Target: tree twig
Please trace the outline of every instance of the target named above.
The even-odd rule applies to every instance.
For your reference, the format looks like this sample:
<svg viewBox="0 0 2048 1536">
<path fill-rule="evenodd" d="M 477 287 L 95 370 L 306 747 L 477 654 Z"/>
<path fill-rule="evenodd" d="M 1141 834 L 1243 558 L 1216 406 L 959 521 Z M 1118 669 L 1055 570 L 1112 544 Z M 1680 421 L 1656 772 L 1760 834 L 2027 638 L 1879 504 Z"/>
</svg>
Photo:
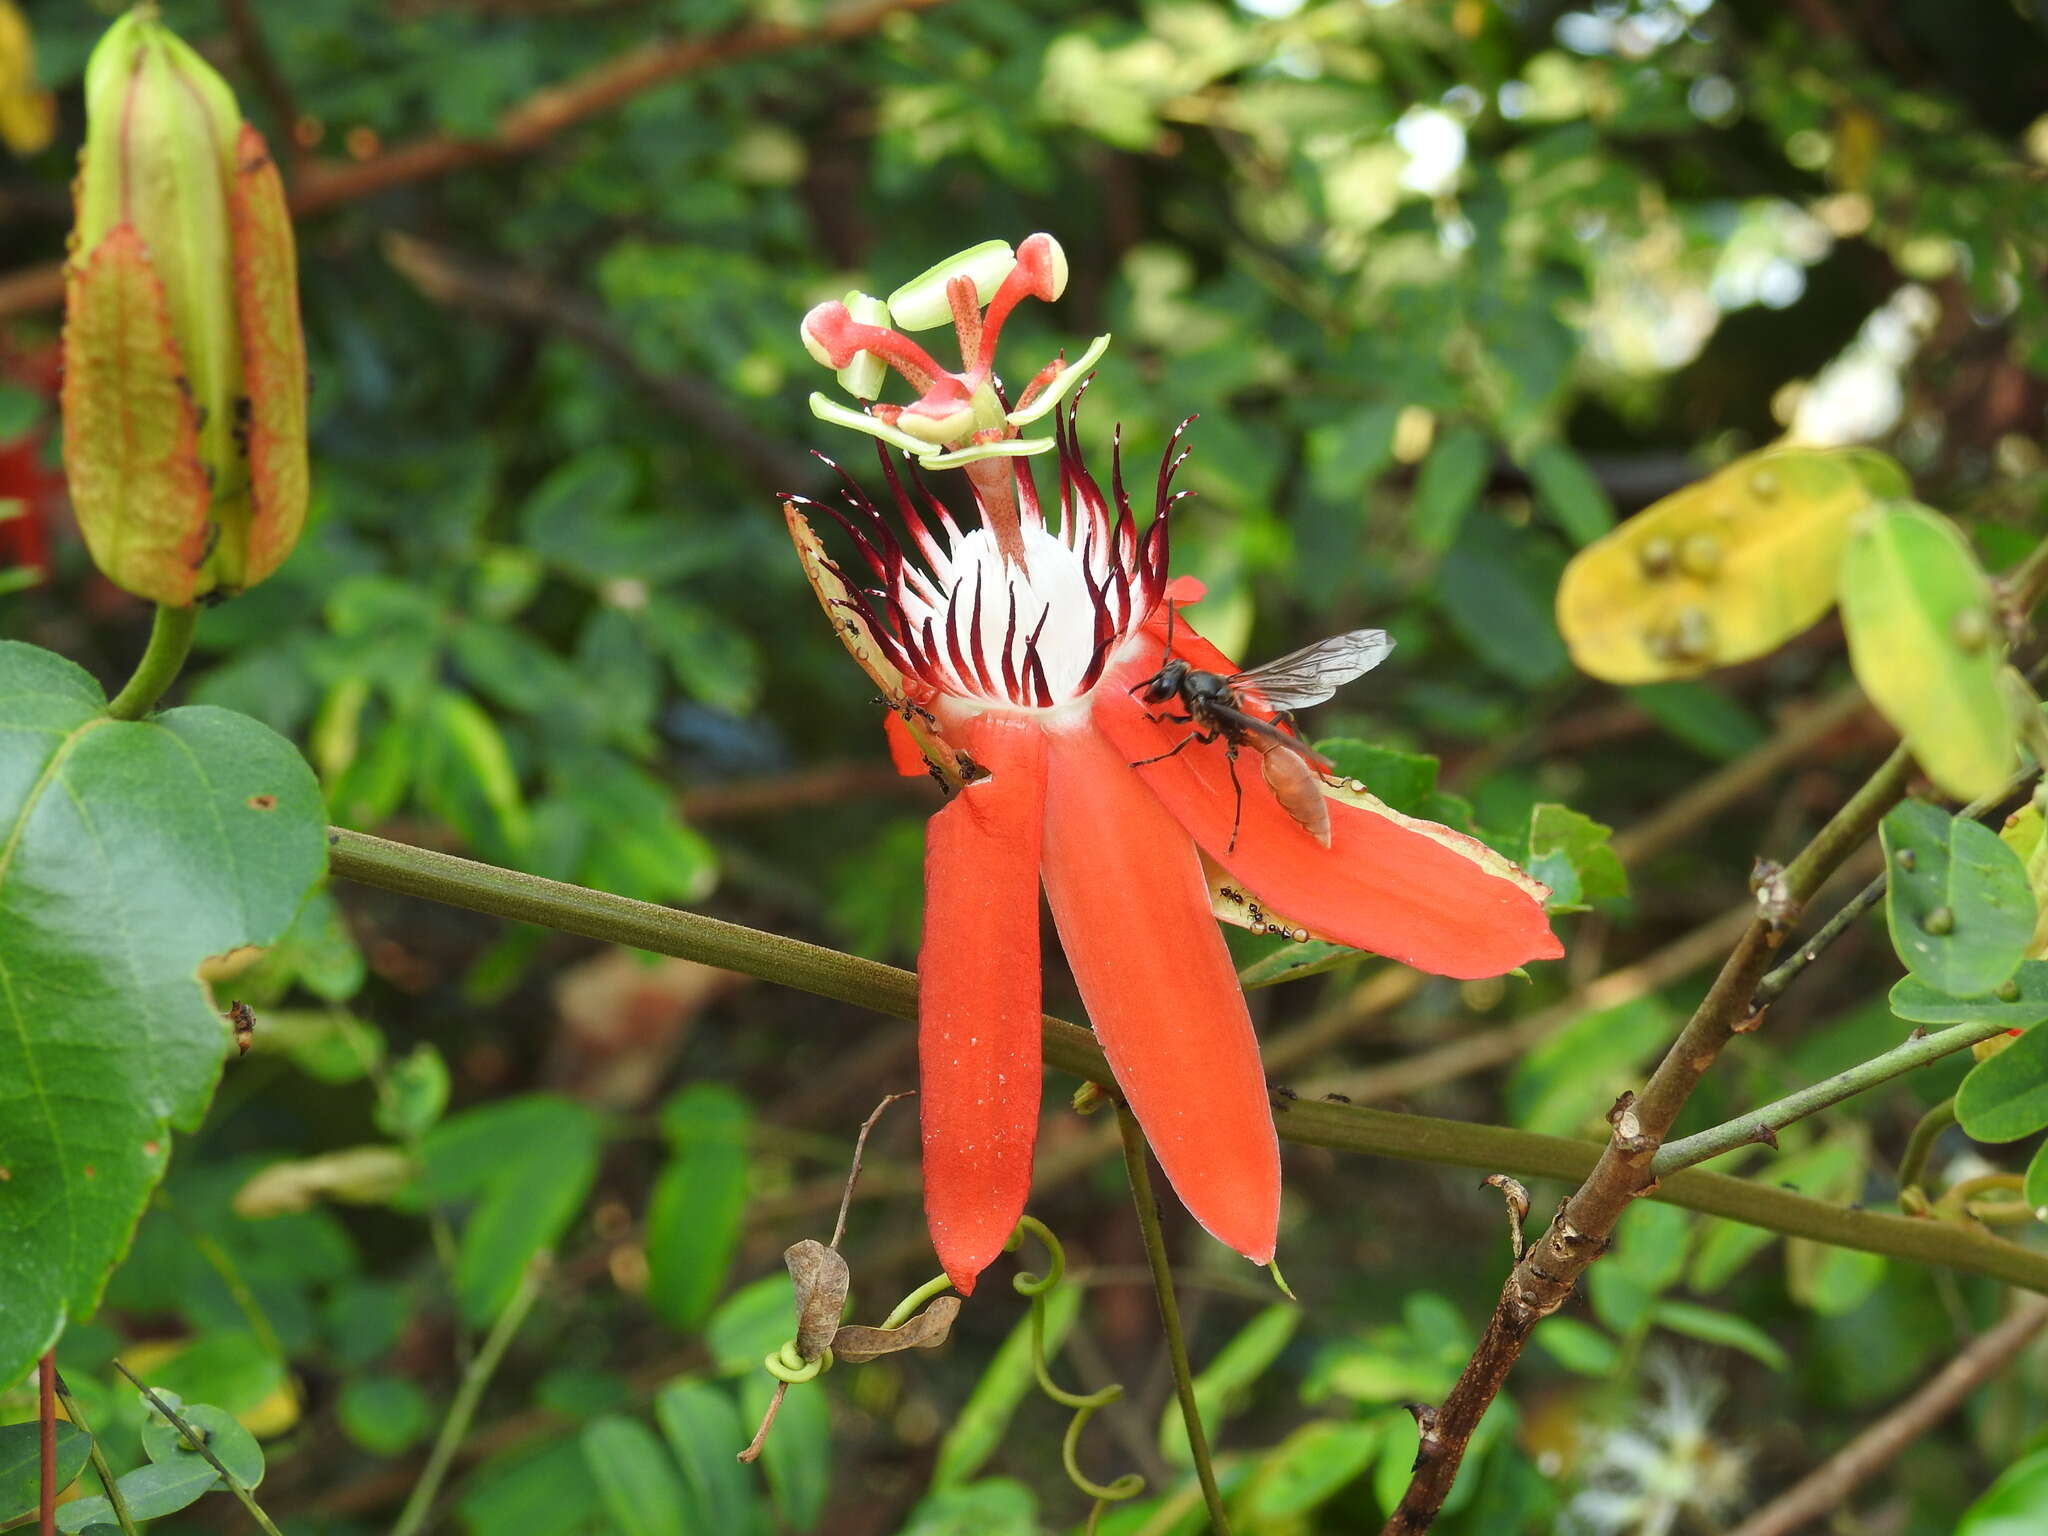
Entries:
<svg viewBox="0 0 2048 1536">
<path fill-rule="evenodd" d="M 908 971 L 704 916 L 536 877 L 339 828 L 330 828 L 330 867 L 340 877 L 470 910 L 728 969 L 908 1021 L 916 1017 L 916 977 Z M 2048 1291 L 2048 1256 L 1984 1233 L 1865 1211 L 1851 1211 L 1766 1185 L 1691 1169 L 1661 1183 L 1655 1198 L 1789 1235 L 1998 1278 L 2022 1287 Z M 1578 1180 L 1594 1166 L 1600 1151 L 1587 1141 L 1336 1103 L 1280 1099 L 1275 1106 L 1279 1135 L 1297 1144 L 1463 1168 Z M 1107 1086 L 1113 1081 L 1104 1057 L 1089 1031 L 1049 1015 L 1042 1020 L 1042 1048 L 1046 1065 Z"/>
<path fill-rule="evenodd" d="M 1536 1325 L 1563 1305 L 1580 1276 L 1608 1245 L 1610 1232 L 1626 1207 L 1657 1182 L 1650 1163 L 1694 1087 L 1749 1015 L 1749 1001 L 1788 925 L 1829 876 L 1869 837 L 1886 811 L 1901 798 L 1913 768 L 1905 747 L 1898 747 L 1777 878 L 1773 911 L 1758 911 L 1708 992 L 1649 1080 L 1640 1098 L 1625 1094 L 1609 1115 L 1612 1131 L 1592 1172 L 1573 1195 L 1561 1203 L 1551 1225 L 1512 1270 L 1479 1345 L 1442 1405 L 1423 1428 L 1415 1470 L 1403 1498 L 1384 1527 L 1383 1536 L 1413 1536 L 1430 1528 L 1455 1478 L 1470 1437 L 1514 1366 Z"/>
<path fill-rule="evenodd" d="M 928 10 L 946 0 L 865 0 L 830 13 L 810 26 L 764 21 L 704 37 L 659 39 L 642 45 L 556 85 L 539 90 L 502 114 L 490 133 L 474 138 L 432 133 L 359 162 L 304 161 L 289 193 L 291 211 L 302 215 L 464 169 L 533 152 L 570 127 L 618 109 L 650 89 L 717 66 L 809 45 L 845 41 L 874 31 L 895 16 Z M 64 295 L 61 261 L 0 276 L 0 319 L 57 305 Z"/>
<path fill-rule="evenodd" d="M 1729 1536 L 1785 1536 L 1839 1508 L 1853 1489 L 1894 1461 L 1900 1452 L 1954 1410 L 1969 1394 L 2012 1362 L 2020 1349 L 2048 1323 L 2048 1299 L 2030 1297 L 2022 1299 L 2007 1318 L 1982 1334 L 1908 1398 L 1795 1485 L 1735 1528 Z"/>
<path fill-rule="evenodd" d="M 1751 996 L 1750 1013 L 1757 1014 L 1772 1005 L 1789 987 L 1798 976 L 1864 915 L 1883 899 L 1887 886 L 1887 875 L 1882 871 L 1848 901 L 1789 958 L 1767 973 L 1758 983 Z"/>
<path fill-rule="evenodd" d="M 1116 1105 L 1117 1121 L 1123 1144 L 1124 1157 L 1166 1341 L 1176 1393 L 1192 1459 L 1208 1511 L 1212 1536 L 1228 1536 L 1229 1528 L 1194 1390 L 1193 1377 L 1159 1215 L 1147 1164 L 1149 1149 L 1140 1126 L 1127 1105 L 1120 1098 Z"/>
<path fill-rule="evenodd" d="M 54 1389 L 71 1423 L 87 1436 L 89 1460 L 112 1509 L 116 1523 L 125 1536 L 138 1536 L 135 1523 L 127 1505 L 125 1497 L 97 1439 L 84 1419 L 79 1406 L 59 1372 L 53 1372 Z"/>
<path fill-rule="evenodd" d="M 1742 1146 L 1761 1143 L 1776 1146 L 1776 1132 L 1820 1110 L 1867 1091 L 1881 1083 L 2006 1031 L 2004 1023 L 1978 1021 L 1958 1025 L 1934 1034 L 1920 1032 L 1892 1050 L 1760 1108 L 1662 1147 L 1651 1161 L 1651 1172 L 1657 1177 L 1688 1168 Z"/>
</svg>

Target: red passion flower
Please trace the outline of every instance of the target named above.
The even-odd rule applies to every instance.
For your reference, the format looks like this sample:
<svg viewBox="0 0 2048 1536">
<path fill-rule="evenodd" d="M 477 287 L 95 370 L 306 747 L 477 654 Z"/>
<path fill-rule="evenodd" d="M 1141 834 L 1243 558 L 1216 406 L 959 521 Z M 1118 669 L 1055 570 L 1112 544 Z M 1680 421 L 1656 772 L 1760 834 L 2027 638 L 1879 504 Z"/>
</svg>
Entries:
<svg viewBox="0 0 2048 1536">
<path fill-rule="evenodd" d="M 1241 811 L 1223 743 L 1196 744 L 1165 758 L 1188 732 L 1137 695 L 1170 654 L 1200 670 L 1228 675 L 1238 670 L 1175 610 L 1202 595 L 1192 579 L 1169 580 L 1169 528 L 1181 433 L 1168 444 L 1141 527 L 1115 456 L 1107 492 L 1084 464 L 1072 406 L 1053 409 L 1056 505 L 1041 501 L 1027 448 L 978 457 L 968 468 L 976 518 L 964 524 L 930 490 L 914 454 L 902 470 L 881 450 L 888 516 L 847 476 L 838 506 L 792 497 L 785 514 L 809 577 L 844 643 L 893 704 L 891 746 L 906 772 L 932 767 L 958 789 L 928 825 L 920 980 L 920 1093 L 926 1213 L 940 1263 L 962 1294 L 1003 1247 L 1026 1204 L 1041 1101 L 1040 885 L 1093 1029 L 1177 1196 L 1212 1235 L 1259 1264 L 1275 1254 L 1280 1180 L 1277 1138 L 1250 1014 L 1215 917 L 1365 949 L 1446 977 L 1487 978 L 1562 952 L 1543 911 L 1544 888 L 1474 838 L 1391 811 L 1355 781 L 1327 780 L 1328 843 L 1306 828 L 1257 773 L 1240 764 Z M 866 578 L 856 583 L 825 553 L 805 511 L 823 512 L 850 534 Z M 996 324 L 961 328 L 971 395 L 1000 388 L 987 368 Z M 1004 411 L 983 409 L 953 444 L 1003 446 Z M 1058 364 L 1034 381 L 1042 393 L 1066 393 Z M 956 280 L 952 308 L 979 317 Z M 1245 709 L 1269 721 L 1274 713 L 1247 696 Z"/>
</svg>

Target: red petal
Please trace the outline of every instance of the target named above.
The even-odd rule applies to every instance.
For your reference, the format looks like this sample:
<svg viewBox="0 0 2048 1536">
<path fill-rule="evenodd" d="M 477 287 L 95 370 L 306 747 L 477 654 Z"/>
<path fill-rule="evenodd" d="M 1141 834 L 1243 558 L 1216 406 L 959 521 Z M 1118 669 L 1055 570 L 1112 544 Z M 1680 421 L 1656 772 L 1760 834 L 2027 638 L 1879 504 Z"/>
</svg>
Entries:
<svg viewBox="0 0 2048 1536">
<path fill-rule="evenodd" d="M 1563 952 L 1543 912 L 1541 887 L 1476 839 L 1378 807 L 1330 795 L 1331 843 L 1325 848 L 1281 806 L 1263 780 L 1255 748 L 1241 749 L 1237 777 L 1242 789 L 1242 816 L 1231 848 L 1235 799 L 1224 745 L 1194 742 L 1171 758 L 1135 770 L 1200 846 L 1278 918 L 1339 943 L 1381 954 L 1423 970 L 1457 978 L 1489 977 Z M 1149 721 L 1146 708 L 1125 691 L 1157 670 L 1157 656 L 1141 647 L 1109 670 L 1093 699 L 1092 719 L 1130 763 L 1165 753 L 1186 736 L 1189 726 Z M 1174 650 L 1201 665 L 1204 654 L 1230 664 L 1177 620 Z"/>
<path fill-rule="evenodd" d="M 924 930 L 920 959 L 920 1094 L 926 1209 L 931 1236 L 942 1266 L 961 1295 L 971 1294 L 977 1275 L 1003 1248 L 1024 1209 L 1029 1186 L 1041 1088 L 1041 992 L 1037 876 L 1046 797 L 1046 737 L 1037 726 L 1016 716 L 984 714 L 967 723 L 959 742 L 989 774 L 969 785 L 931 819 L 927 832 Z"/>
<path fill-rule="evenodd" d="M 892 764 L 900 776 L 911 778 L 925 777 L 930 770 L 927 760 L 902 717 L 892 710 L 884 718 L 885 735 Z"/>
<path fill-rule="evenodd" d="M 1125 754 L 1090 729 L 1051 731 L 1043 867 L 1047 896 L 1088 1014 L 1116 1077 L 1180 1199 L 1210 1233 L 1256 1262 L 1270 1262 L 1276 1241 L 1279 1191 L 1278 1147 L 1255 1037 L 1227 950 L 1212 917 L 1197 855 L 1186 834 L 1130 770 Z"/>
</svg>

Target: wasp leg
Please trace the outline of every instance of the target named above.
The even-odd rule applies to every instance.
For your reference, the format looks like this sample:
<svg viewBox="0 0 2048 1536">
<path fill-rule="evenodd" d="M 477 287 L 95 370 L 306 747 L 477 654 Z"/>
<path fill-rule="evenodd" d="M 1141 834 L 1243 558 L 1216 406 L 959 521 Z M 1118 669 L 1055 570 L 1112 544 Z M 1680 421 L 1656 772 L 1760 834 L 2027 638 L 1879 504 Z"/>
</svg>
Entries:
<svg viewBox="0 0 2048 1536">
<path fill-rule="evenodd" d="M 1233 853 L 1241 825 L 1242 797 L 1242 787 L 1237 768 L 1239 749 L 1235 740 L 1227 743 L 1227 762 L 1234 793 L 1233 827 L 1226 854 Z"/>
<path fill-rule="evenodd" d="M 1156 723 L 1191 723 L 1194 718 L 1191 714 L 1148 713 L 1146 716 L 1147 720 Z M 1209 739 L 1214 739 L 1212 735 Z"/>
<path fill-rule="evenodd" d="M 1134 761 L 1130 766 L 1143 766 L 1163 761 L 1176 755 L 1188 745 L 1196 743 L 1209 743 L 1216 739 L 1215 733 L 1204 733 L 1200 731 L 1190 731 L 1173 749 L 1152 758 Z"/>
</svg>

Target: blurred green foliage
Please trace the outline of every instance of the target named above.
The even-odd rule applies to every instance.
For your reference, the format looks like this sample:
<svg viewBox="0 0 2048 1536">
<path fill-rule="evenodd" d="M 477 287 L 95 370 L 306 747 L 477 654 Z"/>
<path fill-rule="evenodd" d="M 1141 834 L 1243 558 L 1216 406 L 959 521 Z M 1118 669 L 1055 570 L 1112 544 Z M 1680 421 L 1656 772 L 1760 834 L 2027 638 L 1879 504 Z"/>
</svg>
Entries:
<svg viewBox="0 0 2048 1536">
<path fill-rule="evenodd" d="M 906 960 L 916 939 L 924 784 L 888 773 L 876 709 L 802 582 L 774 498 L 827 485 L 813 446 L 869 474 L 865 446 L 812 420 L 796 318 L 817 299 L 893 283 L 973 239 L 1054 231 L 1074 272 L 1062 304 L 1020 316 L 1022 354 L 1115 331 L 1083 420 L 1092 447 L 1118 422 L 1137 479 L 1182 417 L 1198 412 L 1175 563 L 1208 583 L 1204 632 L 1251 660 L 1362 622 L 1396 635 L 1396 659 L 1312 722 L 1381 796 L 1550 866 L 1573 959 L 1524 983 L 1431 984 L 1298 1069 L 1317 1089 L 1536 1012 L 1745 901 L 1752 853 L 1794 849 L 1890 741 L 1858 721 L 1742 799 L 1644 848 L 1627 834 L 1850 677 L 1828 623 L 1735 671 L 1615 692 L 1574 674 L 1552 606 L 1566 559 L 1624 515 L 1777 438 L 1881 446 L 1998 570 L 2043 532 L 2048 37 L 2033 7 L 1913 1 L 1172 0 L 855 5 L 840 37 L 819 0 L 164 0 L 167 19 L 219 61 L 302 189 L 477 135 L 640 50 L 703 49 L 518 147 L 323 205 L 299 223 L 314 398 L 314 528 L 277 578 L 205 615 L 182 699 L 241 708 L 304 745 L 338 822 Z M 856 1124 L 912 1071 L 907 1032 L 851 1012 L 342 888 L 232 987 L 261 1010 L 256 1044 L 178 1157 L 99 1318 L 69 1328 L 58 1355 L 119 1471 L 151 1466 L 144 1409 L 107 1366 L 114 1353 L 267 1437 L 266 1502 L 298 1530 L 368 1530 L 404 1497 L 382 1465 L 432 1435 L 467 1358 L 540 1252 L 557 1258 L 448 1495 L 449 1515 L 474 1532 L 838 1530 L 991 1536 L 1076 1526 L 1087 1506 L 1057 1470 L 1065 1414 L 1031 1393 L 1022 1304 L 993 1278 L 965 1309 L 948 1351 L 890 1357 L 792 1390 L 758 1469 L 730 1461 L 772 1389 L 758 1363 L 792 1328 L 780 1249 L 829 1230 Z M 1800 1475 L 1995 1317 L 1998 1289 L 1646 1204 L 1494 1408 L 1440 1527 L 1447 1535 L 1710 1528 Z M 1417 1440 L 1403 1401 L 1439 1397 L 1469 1350 L 1506 1262 L 1495 1198 L 1461 1173 L 1291 1155 L 1283 1246 L 1303 1310 L 1283 1312 L 1196 1231 L 1173 1232 L 1239 1529 L 1278 1536 L 1368 1528 L 1401 1491 Z M 1155 1331 L 1119 1182 L 1100 1161 L 1038 1202 L 1085 1270 L 1052 1304 L 1064 1378 L 1133 1388 L 1082 1443 L 1090 1473 L 1155 1479 L 1104 1532 L 1197 1530 L 1153 1364 Z M 1857 1496 L 1872 1521 L 1914 1536 L 2047 1520 L 2048 1375 L 2036 1351 Z M 1568 1135 L 1592 1131 L 1706 987 L 1692 970 L 1583 1007 L 1504 1069 L 1419 1090 L 1413 1107 Z M 1899 970 L 1866 922 L 1726 1060 L 1693 1109 L 1701 1126 L 1880 1053 L 1905 1030 L 1880 998 Z M 1949 1061 L 1746 1154 L 1743 1171 L 1841 1202 L 1885 1203 L 1907 1132 L 1964 1077 Z M 61 256 L 82 62 L 108 7 L 27 6 L 60 129 L 50 150 L 0 168 L 0 266 Z M 57 515 L 50 579 L 0 597 L 0 626 L 119 680 L 147 621 L 97 580 Z M 926 1277 L 910 1115 L 877 1131 L 847 1242 L 862 1318 Z M 421 1172 L 399 1196 L 249 1218 L 233 1199 L 264 1168 L 372 1143 L 398 1148 Z M 1345 1003 L 1360 973 L 1258 993 L 1268 1037 Z M 1941 1176 L 2018 1175 L 2033 1146 L 1979 1147 L 1948 1133 Z M 0 449 L 50 411 L 13 384 L 0 391 Z M 55 318 L 30 310 L 4 320 L 5 357 L 51 337 Z M 1051 1111 L 1048 1159 L 1093 1128 Z M 1233 935 L 1244 961 L 1287 964 L 1274 942 Z"/>
</svg>

